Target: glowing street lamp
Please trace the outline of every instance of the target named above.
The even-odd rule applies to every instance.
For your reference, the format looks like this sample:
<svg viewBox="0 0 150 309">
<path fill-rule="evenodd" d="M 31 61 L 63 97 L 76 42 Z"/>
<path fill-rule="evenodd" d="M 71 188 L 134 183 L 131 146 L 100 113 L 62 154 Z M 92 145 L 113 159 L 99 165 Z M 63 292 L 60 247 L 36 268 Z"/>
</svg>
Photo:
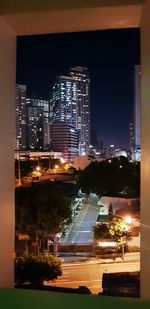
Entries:
<svg viewBox="0 0 150 309">
<path fill-rule="evenodd" d="M 124 219 L 127 224 L 131 224 L 133 220 L 131 216 L 126 216 Z"/>
<path fill-rule="evenodd" d="M 38 166 L 40 165 L 36 166 L 32 173 L 32 176 L 35 177 L 39 177 L 40 179 L 41 175 L 42 175 L 40 166 Z"/>
<path fill-rule="evenodd" d="M 40 166 L 37 166 L 36 169 L 39 173 L 40 170 Z"/>
</svg>

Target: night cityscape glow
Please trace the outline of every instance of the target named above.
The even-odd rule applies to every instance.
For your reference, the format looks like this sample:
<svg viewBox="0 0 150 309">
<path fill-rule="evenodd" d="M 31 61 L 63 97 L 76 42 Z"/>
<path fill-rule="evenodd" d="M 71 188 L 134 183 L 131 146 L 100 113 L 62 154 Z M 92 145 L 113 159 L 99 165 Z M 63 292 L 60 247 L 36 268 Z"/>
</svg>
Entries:
<svg viewBox="0 0 150 309">
<path fill-rule="evenodd" d="M 91 128 L 95 129 L 103 140 L 105 147 L 114 143 L 116 148 L 121 147 L 128 147 L 129 143 L 129 124 L 132 120 L 134 93 L 134 66 L 140 63 L 140 36 L 139 29 L 126 29 L 122 30 L 97 31 L 78 33 L 56 34 L 50 35 L 26 37 L 18 37 L 17 50 L 17 83 L 27 85 L 27 97 L 33 96 L 49 100 L 51 88 L 55 81 L 57 76 L 63 75 L 67 74 L 70 68 L 76 66 L 80 66 L 87 67 L 90 75 L 90 99 L 91 121 Z"/>
<path fill-rule="evenodd" d="M 73 283 L 73 288 L 79 288 L 83 281 L 85 293 L 108 293 L 108 283 L 101 276 L 102 286 L 99 281 L 100 276 L 96 277 L 97 258 L 108 263 L 110 258 L 115 263 L 110 272 L 118 271 L 117 262 L 119 262 L 119 276 L 128 276 L 124 271 L 129 271 L 129 280 L 132 275 L 136 283 L 136 288 L 132 291 L 132 284 L 122 290 L 116 287 L 115 295 L 139 296 L 140 219 L 140 112 L 141 76 L 139 42 L 139 29 L 121 30 L 49 35 L 18 38 L 17 51 L 16 119 L 15 160 L 16 183 L 16 257 L 15 270 L 19 281 L 20 276 L 24 276 L 23 283 L 27 280 L 34 284 L 31 269 L 28 273 L 28 265 L 37 259 L 39 265 L 45 258 L 45 263 L 49 263 L 53 266 L 50 272 L 44 272 L 40 284 L 50 288 L 58 287 L 69 288 Z M 82 263 L 82 268 L 91 267 L 91 262 L 94 258 L 95 263 L 90 270 L 86 269 L 86 273 L 81 274 L 77 271 L 78 267 L 73 261 L 87 262 L 86 266 Z M 66 273 L 66 268 L 69 261 L 73 267 Z M 17 265 L 22 264 L 22 259 L 25 259 L 21 268 Z M 26 273 L 21 273 L 24 268 Z M 51 279 L 57 279 L 54 283 Z"/>
</svg>

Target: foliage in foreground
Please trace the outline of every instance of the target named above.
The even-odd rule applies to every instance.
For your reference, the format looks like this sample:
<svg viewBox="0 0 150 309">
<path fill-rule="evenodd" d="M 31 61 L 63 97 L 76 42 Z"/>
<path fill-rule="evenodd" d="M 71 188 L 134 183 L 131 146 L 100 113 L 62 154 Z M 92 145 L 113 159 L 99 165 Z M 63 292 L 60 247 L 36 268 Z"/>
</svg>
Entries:
<svg viewBox="0 0 150 309">
<path fill-rule="evenodd" d="M 51 256 L 53 255 L 43 254 L 39 254 L 39 256 L 36 256 L 32 254 L 27 254 L 23 256 L 15 259 L 15 280 L 16 284 L 30 283 L 34 286 L 37 286 L 43 284 L 43 281 L 47 281 L 56 279 L 59 275 L 60 277 L 62 273 L 61 266 L 61 264 L 57 257 Z"/>
</svg>

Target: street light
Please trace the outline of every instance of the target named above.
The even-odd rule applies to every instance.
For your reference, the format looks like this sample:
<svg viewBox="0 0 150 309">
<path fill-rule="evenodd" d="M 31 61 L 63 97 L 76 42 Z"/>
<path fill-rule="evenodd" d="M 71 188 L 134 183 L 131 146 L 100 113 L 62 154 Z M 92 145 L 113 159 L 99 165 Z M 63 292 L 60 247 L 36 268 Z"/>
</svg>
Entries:
<svg viewBox="0 0 150 309">
<path fill-rule="evenodd" d="M 127 224 L 131 224 L 133 220 L 131 216 L 126 216 L 124 219 Z"/>
<path fill-rule="evenodd" d="M 36 166 L 35 169 L 34 171 L 33 169 L 32 176 L 34 177 L 38 177 L 40 180 L 41 175 L 42 175 L 40 166 Z"/>
<path fill-rule="evenodd" d="M 40 170 L 40 166 L 37 166 L 36 169 L 39 173 Z"/>
</svg>

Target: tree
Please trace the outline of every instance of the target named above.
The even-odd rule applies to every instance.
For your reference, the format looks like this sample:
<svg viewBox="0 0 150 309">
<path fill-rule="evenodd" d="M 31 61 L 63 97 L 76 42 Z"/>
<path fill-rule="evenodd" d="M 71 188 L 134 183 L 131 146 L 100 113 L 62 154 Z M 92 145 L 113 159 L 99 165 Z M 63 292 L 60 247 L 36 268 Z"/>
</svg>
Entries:
<svg viewBox="0 0 150 309">
<path fill-rule="evenodd" d="M 111 238 L 115 239 L 118 243 L 122 237 L 127 236 L 128 232 L 128 226 L 127 224 L 123 219 L 119 218 L 113 218 L 109 223 L 109 233 L 111 236 Z"/>
<path fill-rule="evenodd" d="M 56 278 L 62 274 L 61 265 L 60 261 L 56 257 L 49 255 L 44 254 L 40 254 L 38 257 L 33 255 L 34 254 L 27 254 L 21 257 L 20 257 L 15 260 L 15 280 L 16 284 L 22 284 L 28 282 L 29 282 L 34 286 L 38 286 L 43 284 L 43 281 L 47 281 L 56 279 Z"/>
<path fill-rule="evenodd" d="M 16 231 L 22 234 L 26 234 L 33 238 L 42 237 L 49 234 L 54 234 L 58 232 L 63 228 L 64 220 L 70 218 L 71 215 L 70 202 L 66 197 L 59 194 L 56 187 L 54 183 L 40 184 L 34 185 L 28 188 L 26 187 L 16 188 Z"/>
<path fill-rule="evenodd" d="M 102 223 L 104 224 L 99 224 L 95 226 L 93 232 L 94 230 L 94 238 L 98 240 L 101 239 L 113 239 L 117 242 L 119 242 L 120 241 L 122 237 L 127 236 L 128 232 L 128 225 L 122 219 L 118 218 L 112 218 L 114 219 L 110 220 L 108 224 Z"/>
<path fill-rule="evenodd" d="M 92 192 L 102 195 L 106 190 L 108 194 L 116 196 L 119 192 L 123 190 L 125 186 L 129 186 L 133 191 L 134 189 L 137 196 L 139 194 L 140 172 L 139 166 L 134 164 L 126 159 L 121 157 L 121 159 L 115 158 L 111 158 L 111 162 L 107 161 L 107 160 L 99 162 L 96 161 L 89 164 L 82 172 L 79 179 L 78 185 L 82 190 L 84 192 L 88 194 Z"/>
<path fill-rule="evenodd" d="M 106 224 L 100 224 L 96 225 L 93 229 L 94 234 L 94 238 L 97 240 L 106 239 L 110 238 L 109 229 L 108 225 Z"/>
</svg>

